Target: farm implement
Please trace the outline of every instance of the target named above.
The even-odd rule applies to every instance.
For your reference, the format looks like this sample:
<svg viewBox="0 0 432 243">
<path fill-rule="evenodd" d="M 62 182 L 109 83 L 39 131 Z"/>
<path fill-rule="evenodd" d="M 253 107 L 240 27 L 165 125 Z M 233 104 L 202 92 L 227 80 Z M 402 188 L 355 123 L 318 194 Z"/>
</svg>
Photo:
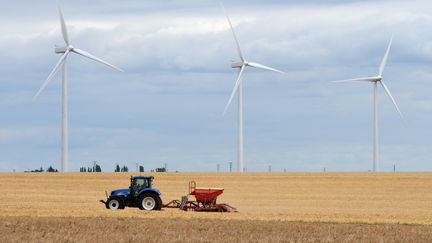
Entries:
<svg viewBox="0 0 432 243">
<path fill-rule="evenodd" d="M 122 209 L 126 207 L 137 207 L 142 210 L 161 210 L 161 208 L 178 208 L 185 211 L 212 212 L 237 212 L 236 208 L 224 203 L 217 203 L 216 201 L 218 196 L 222 194 L 224 190 L 223 188 L 197 188 L 195 181 L 189 182 L 189 194 L 181 198 L 181 200 L 173 200 L 166 204 L 162 203 L 160 190 L 152 187 L 154 176 L 135 176 L 130 178 L 130 187 L 127 189 L 121 189 L 113 190 L 110 194 L 106 193 L 107 199 L 106 200 L 99 200 L 105 205 L 107 209 L 115 210 Z M 194 196 L 196 200 L 189 200 L 189 196 Z"/>
<path fill-rule="evenodd" d="M 217 203 L 217 197 L 223 193 L 224 189 L 222 188 L 196 188 L 196 181 L 189 181 L 189 193 L 181 198 L 181 200 L 173 200 L 166 204 L 161 207 L 166 208 L 178 208 L 181 210 L 187 211 L 190 210 L 200 212 L 237 212 L 236 208 L 224 203 Z M 196 200 L 189 200 L 189 196 L 194 196 Z"/>
</svg>

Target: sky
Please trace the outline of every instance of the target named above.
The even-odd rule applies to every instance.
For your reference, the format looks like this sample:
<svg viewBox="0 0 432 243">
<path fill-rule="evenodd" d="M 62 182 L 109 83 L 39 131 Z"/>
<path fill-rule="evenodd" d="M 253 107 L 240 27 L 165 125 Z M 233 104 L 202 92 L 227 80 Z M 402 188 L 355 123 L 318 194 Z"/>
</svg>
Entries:
<svg viewBox="0 0 432 243">
<path fill-rule="evenodd" d="M 388 97 L 380 88 L 380 170 L 392 171 L 395 164 L 397 171 L 432 171 L 432 95 L 432 3 L 428 1 L 244 1 L 224 1 L 227 12 L 230 16 L 246 59 L 286 71 L 285 75 L 263 71 L 248 69 L 244 77 L 244 160 L 247 171 L 267 171 L 270 165 L 273 171 L 365 171 L 372 170 L 372 128 L 373 88 L 371 84 L 335 83 L 330 81 L 350 78 L 377 75 L 379 66 L 392 34 L 395 38 L 383 77 L 406 118 L 406 124 L 401 120 Z M 62 1 L 63 11 L 72 45 L 89 52 L 125 70 L 123 74 L 76 55 L 71 55 L 68 62 L 69 79 L 69 166 L 71 171 L 78 171 L 80 166 L 91 166 L 93 161 L 98 161 L 104 171 L 113 171 L 115 164 L 126 165 L 134 171 L 137 162 L 147 170 L 167 164 L 170 171 L 215 171 L 218 163 L 222 171 L 227 171 L 229 162 L 236 164 L 237 142 L 237 108 L 235 99 L 227 114 L 222 114 L 235 82 L 237 71 L 229 66 L 239 59 L 229 26 L 217 1 L 201 0 L 166 1 L 114 0 Z M 61 76 L 57 75 L 35 102 L 31 100 L 60 57 L 52 48 L 63 45 L 56 2 L 45 0 L 36 1 L 19 0 L 1 3 L 0 11 L 0 164 L 0 171 L 21 171 L 51 166 L 60 169 L 61 101 Z"/>
</svg>

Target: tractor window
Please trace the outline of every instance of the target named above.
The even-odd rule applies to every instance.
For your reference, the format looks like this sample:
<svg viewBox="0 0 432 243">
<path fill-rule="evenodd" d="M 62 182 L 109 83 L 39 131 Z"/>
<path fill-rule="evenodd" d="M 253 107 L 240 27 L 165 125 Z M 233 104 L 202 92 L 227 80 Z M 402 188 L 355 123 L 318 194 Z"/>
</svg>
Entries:
<svg viewBox="0 0 432 243">
<path fill-rule="evenodd" d="M 146 188 L 150 186 L 149 184 L 149 180 L 145 179 L 144 179 L 138 178 L 140 179 L 135 179 L 134 186 L 138 188 Z"/>
<path fill-rule="evenodd" d="M 141 187 L 144 185 L 145 180 L 143 179 L 136 179 L 135 181 L 135 185 Z"/>
</svg>

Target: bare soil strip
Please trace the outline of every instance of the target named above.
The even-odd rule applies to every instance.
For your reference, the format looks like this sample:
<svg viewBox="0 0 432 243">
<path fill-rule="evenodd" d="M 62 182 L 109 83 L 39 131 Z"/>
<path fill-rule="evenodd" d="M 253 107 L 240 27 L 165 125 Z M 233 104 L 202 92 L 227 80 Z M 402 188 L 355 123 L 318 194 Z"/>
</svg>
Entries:
<svg viewBox="0 0 432 243">
<path fill-rule="evenodd" d="M 294 222 L 278 221 L 233 220 L 189 219 L 158 219 L 93 217 L 89 218 L 83 217 L 0 217 L 0 242 L 432 242 L 432 226 L 423 225 L 377 224 L 329 223 Z"/>
</svg>

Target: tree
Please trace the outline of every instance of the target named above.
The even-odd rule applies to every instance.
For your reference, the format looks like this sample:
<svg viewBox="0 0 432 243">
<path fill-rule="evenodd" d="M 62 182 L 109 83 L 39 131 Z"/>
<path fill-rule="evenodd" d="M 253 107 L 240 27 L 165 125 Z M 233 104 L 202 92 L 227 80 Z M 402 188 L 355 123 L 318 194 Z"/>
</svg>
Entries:
<svg viewBox="0 0 432 243">
<path fill-rule="evenodd" d="M 58 170 L 54 169 L 51 165 L 47 170 L 47 172 L 58 172 Z"/>
<path fill-rule="evenodd" d="M 120 170 L 120 167 L 118 163 L 116 166 L 115 172 L 120 172 L 121 168 Z"/>
<path fill-rule="evenodd" d="M 128 167 L 127 166 L 123 166 L 121 169 L 121 172 L 128 172 Z"/>
<path fill-rule="evenodd" d="M 156 168 L 156 172 L 166 172 L 166 168 Z"/>
<path fill-rule="evenodd" d="M 144 172 L 144 166 L 139 166 L 139 172 Z"/>
<path fill-rule="evenodd" d="M 97 164 L 95 166 L 95 172 L 102 172 L 102 171 L 101 167 Z"/>
</svg>

